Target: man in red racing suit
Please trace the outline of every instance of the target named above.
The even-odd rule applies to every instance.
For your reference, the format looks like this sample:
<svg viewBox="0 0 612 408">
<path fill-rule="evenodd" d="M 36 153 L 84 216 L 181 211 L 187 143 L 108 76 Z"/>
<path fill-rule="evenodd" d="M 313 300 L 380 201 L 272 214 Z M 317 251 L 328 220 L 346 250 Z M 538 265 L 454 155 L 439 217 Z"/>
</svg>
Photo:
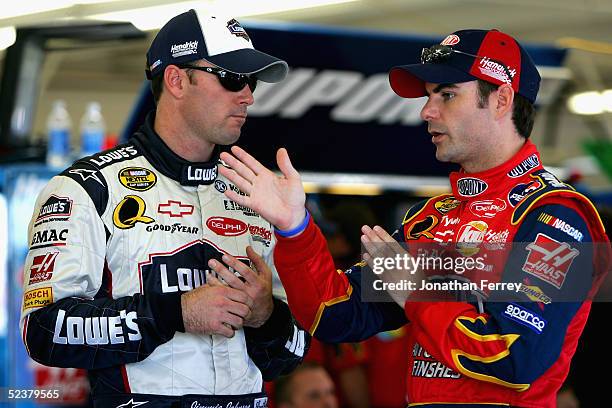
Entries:
<svg viewBox="0 0 612 408">
<path fill-rule="evenodd" d="M 226 195 L 255 210 L 275 226 L 278 242 L 274 253 L 276 266 L 287 293 L 290 307 L 299 322 L 314 336 L 326 342 L 355 342 L 408 323 L 410 352 L 407 391 L 408 406 L 431 407 L 555 407 L 555 394 L 565 379 L 591 305 L 591 299 L 609 266 L 610 246 L 597 212 L 588 200 L 543 168 L 538 150 L 528 139 L 533 125 L 534 105 L 540 78 L 530 57 L 512 37 L 495 30 L 462 30 L 449 35 L 442 43 L 423 50 L 421 64 L 396 67 L 390 73 L 391 87 L 402 97 L 429 97 L 420 115 L 427 124 L 439 160 L 461 164 L 461 170 L 450 175 L 452 193 L 429 199 L 411 207 L 393 238 L 381 228 L 364 226 L 362 240 L 369 258 L 344 272 L 336 270 L 323 237 L 305 209 L 299 174 L 293 167 L 285 150 L 276 155 L 282 176 L 275 175 L 238 147 L 220 156 L 236 170 L 220 170 L 249 195 L 242 197 L 227 191 Z M 366 272 L 376 266 L 376 246 L 396 245 L 401 241 L 415 260 L 440 248 L 455 255 L 452 260 L 482 257 L 480 266 L 460 270 L 458 262 L 452 269 L 421 266 L 415 275 L 405 274 L 405 281 L 417 287 L 385 288 L 396 303 L 371 301 L 364 294 L 393 282 L 384 279 L 365 280 Z"/>
</svg>

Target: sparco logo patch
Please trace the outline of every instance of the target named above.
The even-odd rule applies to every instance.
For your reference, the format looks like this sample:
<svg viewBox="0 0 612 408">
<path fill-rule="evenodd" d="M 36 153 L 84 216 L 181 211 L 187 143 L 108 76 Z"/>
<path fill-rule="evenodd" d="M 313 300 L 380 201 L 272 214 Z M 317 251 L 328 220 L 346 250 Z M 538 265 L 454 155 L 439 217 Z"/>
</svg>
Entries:
<svg viewBox="0 0 612 408">
<path fill-rule="evenodd" d="M 560 242 L 542 233 L 538 233 L 534 242 L 528 244 L 526 248 L 529 252 L 524 264 L 522 270 L 550 284 L 559 289 L 563 286 L 567 273 L 575 257 L 579 255 L 579 251 L 565 242 Z"/>
<path fill-rule="evenodd" d="M 508 207 L 505 201 L 499 198 L 488 200 L 484 200 L 473 202 L 469 207 L 470 210 L 475 216 L 487 218 L 493 218 L 499 213 L 503 211 Z"/>
<path fill-rule="evenodd" d="M 533 154 L 524 160 L 518 165 L 508 172 L 507 175 L 512 178 L 516 178 L 521 176 L 526 173 L 530 170 L 538 167 L 540 163 L 537 155 Z"/>
<path fill-rule="evenodd" d="M 145 191 L 151 189 L 156 184 L 157 176 L 151 171 L 147 169 L 139 167 L 131 167 L 120 170 L 118 175 L 120 183 L 128 189 L 138 191 Z"/>
<path fill-rule="evenodd" d="M 52 278 L 54 270 L 55 262 L 59 252 L 51 252 L 44 255 L 35 256 L 33 259 L 32 265 L 30 269 L 30 274 L 29 285 L 47 281 Z"/>
<path fill-rule="evenodd" d="M 128 229 L 133 228 L 135 224 L 140 223 L 148 224 L 154 222 L 154 219 L 144 215 L 146 209 L 146 205 L 144 201 L 141 197 L 133 195 L 128 195 L 118 204 L 113 213 L 113 222 L 116 227 L 122 229 Z"/>
<path fill-rule="evenodd" d="M 52 303 L 53 303 L 53 296 L 51 287 L 43 287 L 27 291 L 24 293 L 23 304 L 23 309 L 38 308 L 43 307 Z"/>
<path fill-rule="evenodd" d="M 71 214 L 72 204 L 72 200 L 66 197 L 59 197 L 52 194 L 43 205 L 42 205 L 37 218 L 36 217 L 36 221 L 38 221 L 45 218 L 57 216 L 60 217 L 69 217 Z"/>
<path fill-rule="evenodd" d="M 207 227 L 212 231 L 218 235 L 225 236 L 236 236 L 244 234 L 247 231 L 248 227 L 246 223 L 240 220 L 235 219 L 226 217 L 210 217 L 206 222 Z"/>
<path fill-rule="evenodd" d="M 175 44 L 171 46 L 171 53 L 173 58 L 181 57 L 182 56 L 196 54 L 198 47 L 198 41 L 188 41 L 182 44 Z"/>
<path fill-rule="evenodd" d="M 504 312 L 504 317 L 508 318 L 529 328 L 536 332 L 537 334 L 541 334 L 544 329 L 546 325 L 546 320 L 530 311 L 522 307 L 515 304 L 509 304 Z"/>
<path fill-rule="evenodd" d="M 458 190 L 461 195 L 467 197 L 471 197 L 476 196 L 484 192 L 488 187 L 487 183 L 482 180 L 475 178 L 467 177 L 469 178 L 462 178 L 457 181 Z"/>
</svg>

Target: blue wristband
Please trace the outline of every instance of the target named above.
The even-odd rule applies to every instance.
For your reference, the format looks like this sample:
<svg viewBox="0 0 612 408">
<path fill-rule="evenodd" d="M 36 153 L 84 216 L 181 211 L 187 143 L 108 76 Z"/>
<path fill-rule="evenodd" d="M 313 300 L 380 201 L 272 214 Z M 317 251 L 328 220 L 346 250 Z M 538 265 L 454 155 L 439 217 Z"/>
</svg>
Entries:
<svg viewBox="0 0 612 408">
<path fill-rule="evenodd" d="M 307 209 L 306 210 L 306 214 L 301 224 L 294 228 L 290 230 L 283 230 L 277 229 L 275 226 L 275 233 L 282 237 L 288 237 L 296 235 L 304 231 L 307 227 L 311 216 Z"/>
</svg>

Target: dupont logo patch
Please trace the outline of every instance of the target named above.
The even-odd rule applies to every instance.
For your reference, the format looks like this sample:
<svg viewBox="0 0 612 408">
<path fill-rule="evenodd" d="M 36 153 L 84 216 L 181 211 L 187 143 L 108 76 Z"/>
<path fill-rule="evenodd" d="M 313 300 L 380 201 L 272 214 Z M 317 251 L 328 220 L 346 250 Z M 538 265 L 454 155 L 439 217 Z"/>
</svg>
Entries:
<svg viewBox="0 0 612 408">
<path fill-rule="evenodd" d="M 31 290 L 24 293 L 23 309 L 40 308 L 48 305 L 53 303 L 53 293 L 51 287 L 44 287 Z"/>
<path fill-rule="evenodd" d="M 579 255 L 579 251 L 565 242 L 560 242 L 542 233 L 538 233 L 536 240 L 525 247 L 529 252 L 522 269 L 524 271 L 552 285 L 558 289 L 562 287 L 569 269 L 574 259 Z"/>
<path fill-rule="evenodd" d="M 512 320 L 529 328 L 538 334 L 541 334 L 547 324 L 546 320 L 541 317 L 537 315 L 533 312 L 518 305 L 514 304 L 508 304 L 504 312 L 503 316 Z"/>
<path fill-rule="evenodd" d="M 238 236 L 244 234 L 248 229 L 248 225 L 243 221 L 231 218 L 217 216 L 219 217 L 210 217 L 206 222 L 207 227 L 217 235 L 226 236 Z"/>
<path fill-rule="evenodd" d="M 482 180 L 471 177 L 466 178 L 462 178 L 457 181 L 458 190 L 461 195 L 465 197 L 471 197 L 476 196 L 486 191 L 488 187 L 487 183 Z"/>
<path fill-rule="evenodd" d="M 147 169 L 139 167 L 130 167 L 120 170 L 118 175 L 120 183 L 128 189 L 138 191 L 145 191 L 150 189 L 157 183 L 157 176 L 151 171 Z"/>
<path fill-rule="evenodd" d="M 50 252 L 44 255 L 35 256 L 30 270 L 30 274 L 29 285 L 36 284 L 42 282 L 47 281 L 52 278 L 54 270 L 55 262 L 59 252 Z"/>
</svg>

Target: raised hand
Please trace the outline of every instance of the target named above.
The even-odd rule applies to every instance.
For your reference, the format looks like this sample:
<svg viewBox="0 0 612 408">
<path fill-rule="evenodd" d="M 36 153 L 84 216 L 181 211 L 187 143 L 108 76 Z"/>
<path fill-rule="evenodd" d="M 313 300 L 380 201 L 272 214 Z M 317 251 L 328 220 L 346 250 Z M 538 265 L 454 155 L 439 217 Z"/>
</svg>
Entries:
<svg viewBox="0 0 612 408">
<path fill-rule="evenodd" d="M 225 265 L 213 259 L 207 263 L 230 287 L 246 293 L 253 302 L 250 313 L 244 319 L 244 326 L 249 327 L 259 327 L 265 323 L 273 312 L 272 287 L 272 273 L 262 257 L 257 254 L 249 245 L 246 250 L 248 258 L 253 262 L 255 269 L 253 270 L 237 259 L 229 255 L 223 255 L 222 260 L 230 267 L 240 274 L 240 277 L 231 272 Z M 224 285 L 212 275 L 207 278 L 207 282 L 214 286 Z"/>
<path fill-rule="evenodd" d="M 259 213 L 265 219 L 279 229 L 284 230 L 290 230 L 301 224 L 305 216 L 305 194 L 299 174 L 292 165 L 286 149 L 282 148 L 277 151 L 277 163 L 282 175 L 279 176 L 264 166 L 244 150 L 237 146 L 232 146 L 231 153 L 225 152 L 221 153 L 221 159 L 233 168 L 230 169 L 220 166 L 219 171 L 247 195 L 243 196 L 228 188 L 225 193 L 228 198 Z"/>
</svg>

